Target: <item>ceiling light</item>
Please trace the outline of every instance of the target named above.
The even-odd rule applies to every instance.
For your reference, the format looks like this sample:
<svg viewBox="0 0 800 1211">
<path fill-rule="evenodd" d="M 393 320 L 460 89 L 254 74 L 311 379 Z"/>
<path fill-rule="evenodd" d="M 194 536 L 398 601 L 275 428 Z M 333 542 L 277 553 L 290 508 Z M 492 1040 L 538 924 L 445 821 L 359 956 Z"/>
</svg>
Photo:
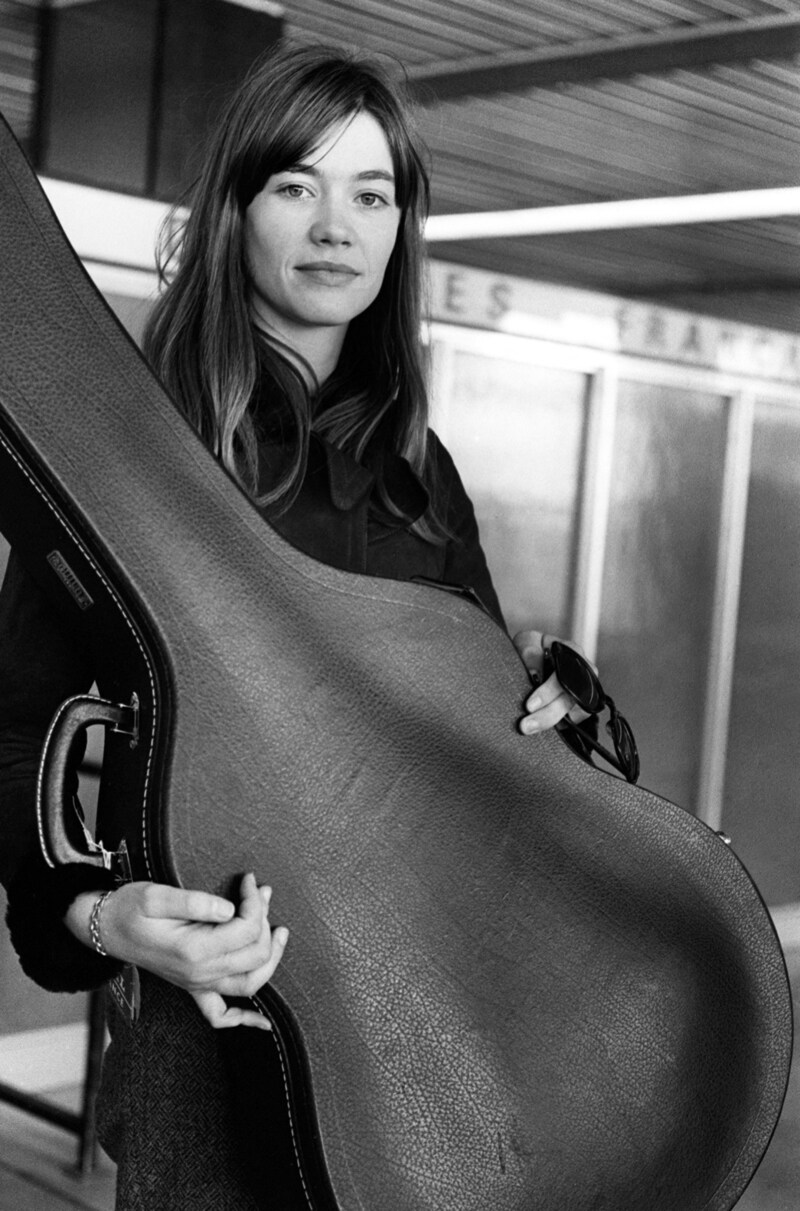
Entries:
<svg viewBox="0 0 800 1211">
<path fill-rule="evenodd" d="M 773 218 L 800 215 L 800 186 L 757 190 L 638 199 L 501 211 L 430 216 L 424 233 L 429 242 L 515 237 L 643 227 L 659 227 L 685 224 Z"/>
</svg>

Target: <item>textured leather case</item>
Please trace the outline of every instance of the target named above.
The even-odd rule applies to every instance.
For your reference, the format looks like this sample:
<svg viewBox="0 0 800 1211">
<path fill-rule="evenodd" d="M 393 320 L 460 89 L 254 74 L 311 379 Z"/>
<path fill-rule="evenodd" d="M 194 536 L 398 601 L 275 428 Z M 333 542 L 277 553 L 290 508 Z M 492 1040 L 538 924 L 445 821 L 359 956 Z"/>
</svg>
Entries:
<svg viewBox="0 0 800 1211">
<path fill-rule="evenodd" d="M 0 179 L 0 523 L 39 581 L 93 639 L 101 693 L 123 705 L 139 697 L 139 742 L 110 735 L 99 824 L 107 847 L 125 837 L 137 875 L 226 891 L 245 869 L 274 885 L 274 916 L 291 926 L 292 944 L 261 1005 L 273 1018 L 287 1078 L 296 1153 L 312 1206 L 327 1211 L 590 1211 L 724 1211 L 734 1206 L 769 1141 L 781 1107 L 791 1051 L 791 1005 L 782 954 L 762 900 L 736 857 L 715 833 L 676 806 L 587 767 L 552 735 L 526 740 L 515 727 L 530 682 L 509 638 L 472 604 L 428 587 L 360 577 L 316 563 L 280 539 L 211 458 L 173 406 L 76 261 L 13 138 L 2 130 Z"/>
</svg>

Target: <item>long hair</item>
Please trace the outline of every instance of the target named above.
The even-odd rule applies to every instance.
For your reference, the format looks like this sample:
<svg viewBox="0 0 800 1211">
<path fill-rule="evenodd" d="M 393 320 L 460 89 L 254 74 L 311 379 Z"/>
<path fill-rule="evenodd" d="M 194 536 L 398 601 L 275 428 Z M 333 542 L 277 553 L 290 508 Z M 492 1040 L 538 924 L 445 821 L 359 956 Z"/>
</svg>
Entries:
<svg viewBox="0 0 800 1211">
<path fill-rule="evenodd" d="M 215 455 L 259 505 L 287 508 L 303 482 L 311 428 L 374 469 L 382 504 L 399 514 L 386 490 L 381 467 L 387 451 L 403 456 L 435 495 L 426 455 L 427 407 L 425 356 L 420 330 L 423 252 L 422 226 L 429 206 L 428 174 L 399 88 L 379 64 L 338 48 L 311 46 L 277 50 L 259 59 L 227 106 L 209 142 L 203 168 L 187 199 L 189 217 L 166 236 L 159 253 L 163 291 L 153 310 L 145 335 L 145 352 L 175 399 Z M 400 219 L 396 241 L 377 298 L 350 322 L 337 367 L 318 392 L 310 392 L 294 360 L 254 326 L 249 307 L 249 282 L 244 249 L 245 211 L 272 175 L 303 161 L 321 143 L 327 131 L 363 111 L 379 122 L 391 151 Z M 293 453 L 278 481 L 258 490 L 257 423 L 253 406 L 257 395 L 280 420 L 280 432 Z M 435 542 L 444 532 L 433 506 L 414 528 Z"/>
</svg>

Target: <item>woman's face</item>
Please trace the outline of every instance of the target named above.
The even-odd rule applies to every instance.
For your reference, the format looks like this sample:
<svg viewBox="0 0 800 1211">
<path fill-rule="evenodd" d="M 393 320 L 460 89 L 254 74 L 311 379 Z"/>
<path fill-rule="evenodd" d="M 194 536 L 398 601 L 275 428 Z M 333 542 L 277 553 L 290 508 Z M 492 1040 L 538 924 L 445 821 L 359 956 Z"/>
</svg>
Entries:
<svg viewBox="0 0 800 1211">
<path fill-rule="evenodd" d="M 301 163 L 270 177 L 247 208 L 245 222 L 245 252 L 251 286 L 251 307 L 256 323 L 308 357 L 317 370 L 319 347 L 340 349 L 349 321 L 366 309 L 378 294 L 396 239 L 400 213 L 396 203 L 392 157 L 383 129 L 374 117 L 363 111 L 347 122 L 327 132 L 317 148 Z"/>
</svg>

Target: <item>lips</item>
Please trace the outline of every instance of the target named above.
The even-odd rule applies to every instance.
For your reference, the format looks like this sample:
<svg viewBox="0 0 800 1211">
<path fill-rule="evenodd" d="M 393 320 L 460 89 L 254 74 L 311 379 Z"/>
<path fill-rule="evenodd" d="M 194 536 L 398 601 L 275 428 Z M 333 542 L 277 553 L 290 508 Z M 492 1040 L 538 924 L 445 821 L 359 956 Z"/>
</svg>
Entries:
<svg viewBox="0 0 800 1211">
<path fill-rule="evenodd" d="M 313 281 L 321 285 L 340 286 L 346 285 L 359 275 L 359 271 L 345 263 L 321 261 L 305 263 L 295 266 L 297 270 Z"/>
</svg>

